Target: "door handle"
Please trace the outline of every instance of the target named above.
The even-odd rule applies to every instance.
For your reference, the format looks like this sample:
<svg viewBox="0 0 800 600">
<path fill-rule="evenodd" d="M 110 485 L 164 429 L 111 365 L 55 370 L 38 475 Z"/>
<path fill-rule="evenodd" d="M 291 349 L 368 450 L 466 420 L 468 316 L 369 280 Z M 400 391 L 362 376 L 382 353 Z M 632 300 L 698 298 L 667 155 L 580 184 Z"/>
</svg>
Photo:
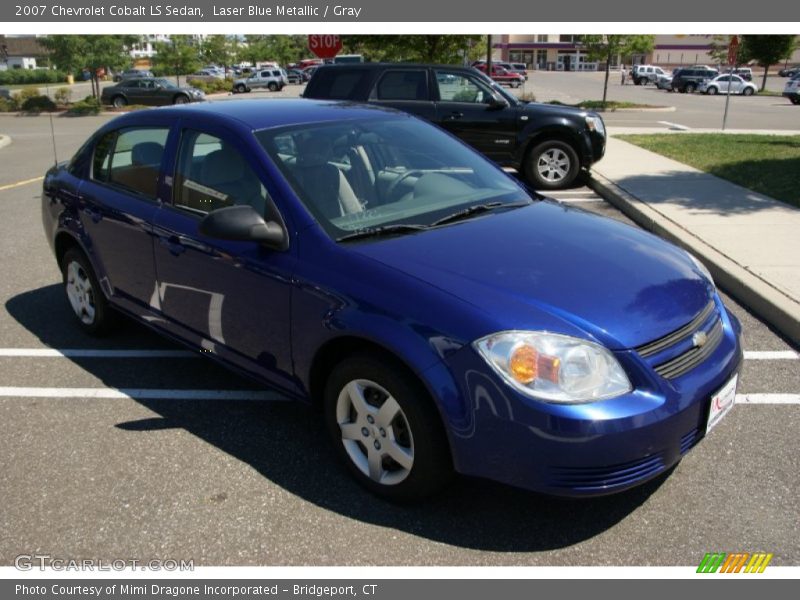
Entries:
<svg viewBox="0 0 800 600">
<path fill-rule="evenodd" d="M 447 120 L 457 120 L 463 117 L 465 115 L 461 112 L 457 111 L 453 111 L 447 118 L 449 119 Z"/>
</svg>

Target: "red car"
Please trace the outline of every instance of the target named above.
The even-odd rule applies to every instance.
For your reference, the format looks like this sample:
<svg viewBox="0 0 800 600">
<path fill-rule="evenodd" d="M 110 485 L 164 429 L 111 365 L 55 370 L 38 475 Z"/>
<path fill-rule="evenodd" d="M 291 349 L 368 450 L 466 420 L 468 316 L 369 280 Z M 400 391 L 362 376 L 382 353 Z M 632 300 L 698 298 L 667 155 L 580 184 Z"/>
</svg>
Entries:
<svg viewBox="0 0 800 600">
<path fill-rule="evenodd" d="M 525 82 L 525 78 L 518 73 L 512 72 L 502 67 L 493 64 L 490 77 L 498 83 L 510 86 L 510 87 L 515 88 L 520 86 Z M 475 65 L 475 68 L 487 74 L 487 68 L 486 63 Z"/>
</svg>

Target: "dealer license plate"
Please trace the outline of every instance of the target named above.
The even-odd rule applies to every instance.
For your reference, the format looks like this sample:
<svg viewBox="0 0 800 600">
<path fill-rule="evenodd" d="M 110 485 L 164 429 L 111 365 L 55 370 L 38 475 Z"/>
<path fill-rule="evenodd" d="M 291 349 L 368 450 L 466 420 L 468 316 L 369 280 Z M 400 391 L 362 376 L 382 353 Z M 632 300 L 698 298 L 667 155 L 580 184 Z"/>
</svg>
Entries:
<svg viewBox="0 0 800 600">
<path fill-rule="evenodd" d="M 708 416 L 706 434 L 721 421 L 724 416 L 734 407 L 738 375 L 736 374 L 719 390 L 712 396 Z"/>
</svg>

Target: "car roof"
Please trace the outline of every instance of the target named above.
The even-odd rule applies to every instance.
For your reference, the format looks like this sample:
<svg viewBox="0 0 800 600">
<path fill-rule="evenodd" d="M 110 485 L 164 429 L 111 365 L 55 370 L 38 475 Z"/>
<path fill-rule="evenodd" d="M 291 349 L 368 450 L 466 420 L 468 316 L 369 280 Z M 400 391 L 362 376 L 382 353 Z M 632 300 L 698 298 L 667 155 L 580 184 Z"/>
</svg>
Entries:
<svg viewBox="0 0 800 600">
<path fill-rule="evenodd" d="M 348 119 L 364 119 L 377 118 L 392 119 L 415 118 L 410 114 L 377 106 L 341 101 L 302 99 L 266 99 L 248 100 L 210 101 L 165 107 L 129 113 L 113 120 L 115 128 L 122 126 L 132 126 L 142 119 L 139 115 L 156 114 L 161 118 L 165 117 L 184 118 L 196 117 L 220 125 L 235 125 L 253 130 L 259 130 L 297 124 L 339 122 Z"/>
</svg>

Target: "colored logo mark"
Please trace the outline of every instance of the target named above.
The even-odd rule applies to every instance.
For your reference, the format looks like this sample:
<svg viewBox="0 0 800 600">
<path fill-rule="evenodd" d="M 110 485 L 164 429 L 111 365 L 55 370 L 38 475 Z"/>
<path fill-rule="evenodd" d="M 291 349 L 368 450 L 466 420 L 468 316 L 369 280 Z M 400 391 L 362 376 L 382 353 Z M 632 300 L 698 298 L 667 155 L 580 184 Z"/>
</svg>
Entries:
<svg viewBox="0 0 800 600">
<path fill-rule="evenodd" d="M 696 573 L 763 573 L 769 563 L 773 557 L 773 553 L 706 553 L 703 559 L 697 569 Z"/>
</svg>

